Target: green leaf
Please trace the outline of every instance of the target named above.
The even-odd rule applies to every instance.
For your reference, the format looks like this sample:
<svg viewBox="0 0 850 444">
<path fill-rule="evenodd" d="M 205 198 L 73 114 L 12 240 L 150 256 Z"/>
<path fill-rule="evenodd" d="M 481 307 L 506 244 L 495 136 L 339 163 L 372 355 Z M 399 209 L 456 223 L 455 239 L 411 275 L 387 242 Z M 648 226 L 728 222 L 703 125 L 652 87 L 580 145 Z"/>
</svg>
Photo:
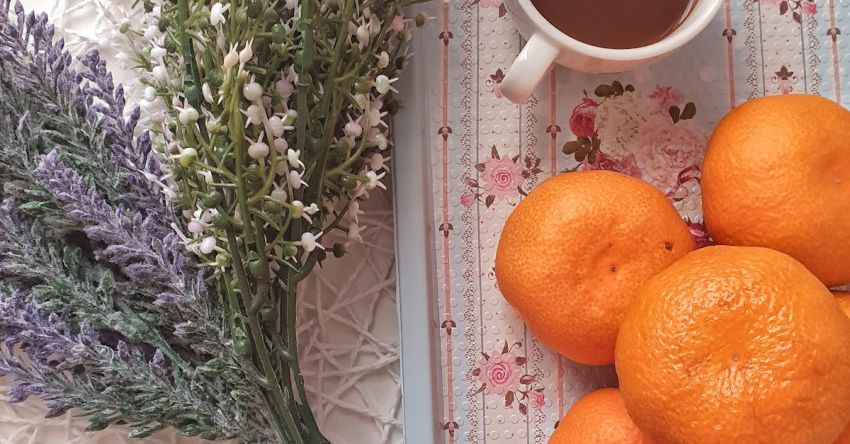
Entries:
<svg viewBox="0 0 850 444">
<path fill-rule="evenodd" d="M 89 432 L 105 430 L 109 425 L 109 421 L 100 413 L 95 413 L 89 417 L 88 421 L 88 425 L 85 430 Z"/>
<path fill-rule="evenodd" d="M 623 85 L 618 81 L 614 81 L 612 84 L 612 90 L 613 88 L 615 94 L 617 95 L 621 95 L 625 92 Z"/>
<path fill-rule="evenodd" d="M 78 269 L 81 257 L 81 252 L 79 248 L 71 246 L 65 246 L 63 249 L 63 264 L 68 270 L 75 273 Z"/>
<path fill-rule="evenodd" d="M 176 430 L 178 434 L 184 436 L 188 437 L 192 437 L 197 436 L 201 431 L 203 429 L 194 423 L 190 423 L 179 427 Z"/>
<path fill-rule="evenodd" d="M 594 94 L 599 97 L 605 98 L 614 95 L 614 91 L 615 92 L 613 87 L 609 85 L 600 85 L 594 90 Z"/>
<path fill-rule="evenodd" d="M 19 209 L 26 212 L 31 212 L 40 210 L 45 208 L 49 208 L 52 202 L 44 201 L 31 201 L 19 206 Z"/>
<path fill-rule="evenodd" d="M 102 293 L 107 294 L 112 293 L 114 286 L 114 277 L 112 273 L 108 272 L 104 272 L 100 277 L 100 279 L 97 290 Z"/>
<path fill-rule="evenodd" d="M 511 407 L 514 401 L 515 397 L 515 395 L 513 391 L 508 391 L 505 395 L 505 407 Z"/>
<path fill-rule="evenodd" d="M 672 119 L 673 123 L 678 123 L 681 117 L 681 112 L 679 108 L 675 106 L 673 106 L 669 108 L 669 112 Z"/>
<path fill-rule="evenodd" d="M 571 141 L 566 143 L 565 143 L 562 150 L 564 154 L 569 155 L 571 155 L 575 153 L 580 149 L 583 147 L 579 141 Z"/>
<path fill-rule="evenodd" d="M 142 439 L 146 438 L 163 429 L 165 426 L 157 425 L 150 426 L 133 427 L 130 431 L 129 439 Z"/>
<path fill-rule="evenodd" d="M 221 370 L 224 366 L 224 362 L 219 358 L 215 358 L 208 361 L 203 365 L 197 368 L 201 371 L 209 373 L 213 372 L 217 372 Z"/>
<path fill-rule="evenodd" d="M 688 102 L 685 106 L 681 114 L 681 120 L 689 120 L 694 118 L 696 114 L 696 105 L 692 102 Z"/>
<path fill-rule="evenodd" d="M 575 154 L 575 160 L 579 162 L 583 162 L 587 157 L 590 151 L 585 149 L 582 149 Z"/>
</svg>

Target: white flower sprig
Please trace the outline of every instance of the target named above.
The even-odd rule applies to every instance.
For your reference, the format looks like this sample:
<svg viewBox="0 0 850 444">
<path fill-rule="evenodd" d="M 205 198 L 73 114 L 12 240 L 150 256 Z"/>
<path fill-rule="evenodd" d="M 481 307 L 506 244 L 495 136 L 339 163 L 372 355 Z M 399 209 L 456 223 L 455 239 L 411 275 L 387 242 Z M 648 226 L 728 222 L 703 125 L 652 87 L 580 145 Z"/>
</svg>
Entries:
<svg viewBox="0 0 850 444">
<path fill-rule="evenodd" d="M 324 442 L 308 409 L 303 409 L 303 388 L 295 355 L 294 319 L 279 317 L 293 307 L 299 283 L 328 255 L 343 256 L 349 243 L 362 241 L 361 202 L 377 189 L 384 189 L 391 146 L 390 116 L 398 111 L 395 83 L 408 58 L 404 44 L 411 37 L 406 27 L 421 20 L 403 17 L 408 0 L 385 0 L 377 10 L 371 1 L 314 2 L 299 0 L 250 0 L 246 2 L 170 0 L 135 34 L 149 40 L 147 49 L 140 44 L 135 59 L 144 72 L 145 101 L 162 105 L 154 137 L 166 176 L 159 184 L 186 222 L 177 228 L 188 249 L 210 267 L 209 278 L 226 297 L 234 346 L 245 352 L 248 373 L 267 396 L 269 420 L 285 443 Z M 306 27 L 302 17 L 312 20 Z M 294 383 L 292 391 L 282 387 Z"/>
</svg>

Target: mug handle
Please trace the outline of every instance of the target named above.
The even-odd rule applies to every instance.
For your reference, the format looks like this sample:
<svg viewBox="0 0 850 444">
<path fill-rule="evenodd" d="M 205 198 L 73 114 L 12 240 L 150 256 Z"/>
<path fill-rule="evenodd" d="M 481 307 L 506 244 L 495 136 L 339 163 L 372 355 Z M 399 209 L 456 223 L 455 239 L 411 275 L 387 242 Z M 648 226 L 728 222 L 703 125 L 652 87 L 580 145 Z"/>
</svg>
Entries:
<svg viewBox="0 0 850 444">
<path fill-rule="evenodd" d="M 516 105 L 525 103 L 533 91 L 552 67 L 559 53 L 559 49 L 539 34 L 533 34 L 510 68 L 499 86 L 501 94 Z"/>
</svg>

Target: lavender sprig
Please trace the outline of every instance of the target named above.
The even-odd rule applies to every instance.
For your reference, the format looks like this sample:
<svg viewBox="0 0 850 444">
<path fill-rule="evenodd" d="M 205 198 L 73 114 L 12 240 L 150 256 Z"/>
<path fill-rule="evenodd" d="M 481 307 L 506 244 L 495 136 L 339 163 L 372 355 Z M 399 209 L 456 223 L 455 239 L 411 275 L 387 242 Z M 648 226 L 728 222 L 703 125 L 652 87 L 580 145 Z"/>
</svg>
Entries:
<svg viewBox="0 0 850 444">
<path fill-rule="evenodd" d="M 14 202 L 8 199 L 0 207 L 0 274 L 4 287 L 17 295 L 5 313 L 0 293 L 0 331 L 7 339 L 7 348 L 0 351 L 0 373 L 12 373 L 18 384 L 10 395 L 13 400 L 22 400 L 28 395 L 38 395 L 62 408 L 79 407 L 88 413 L 94 429 L 111 424 L 135 424 L 132 436 L 141 437 L 166 425 L 176 426 L 181 433 L 202 434 L 211 438 L 229 438 L 237 435 L 247 442 L 255 442 L 267 428 L 264 416 L 250 407 L 259 403 L 258 394 L 242 373 L 239 356 L 231 352 L 232 346 L 226 337 L 214 331 L 210 320 L 188 316 L 175 317 L 151 303 L 138 303 L 134 294 L 122 294 L 113 285 L 122 277 L 84 257 L 77 246 L 62 243 L 36 222 L 15 210 Z M 39 313 L 44 310 L 60 310 L 66 325 L 79 325 L 85 337 L 106 336 L 117 350 L 132 349 L 149 357 L 145 362 L 125 359 L 125 365 L 114 362 L 112 351 L 106 349 L 84 350 L 87 354 L 70 359 L 60 368 L 38 360 L 39 356 L 55 358 L 76 339 L 60 329 L 49 330 Z M 192 353 L 182 349 L 185 339 L 176 337 L 166 340 L 165 335 L 178 328 L 191 328 L 204 328 L 200 336 L 204 339 L 191 344 Z M 15 353 L 15 343 L 29 357 L 23 362 Z M 144 378 L 151 380 L 133 385 L 120 379 Z M 56 369 L 71 372 L 55 380 Z M 41 342 L 17 343 L 41 337 Z M 26 310 L 20 307 L 25 298 Z"/>
<path fill-rule="evenodd" d="M 73 406 L 80 406 L 90 415 L 89 430 L 100 430 L 112 423 L 131 425 L 130 437 L 143 438 L 169 425 L 176 427 L 179 433 L 192 436 L 200 434 L 211 439 L 242 437 L 248 442 L 265 442 L 269 438 L 263 432 L 262 424 L 254 424 L 255 430 L 243 430 L 251 419 L 239 417 L 240 410 L 227 403 L 234 395 L 202 372 L 177 377 L 171 364 L 160 350 L 145 350 L 119 340 L 111 345 L 104 343 L 97 331 L 86 324 L 75 327 L 67 314 L 43 312 L 35 302 L 27 300 L 25 294 L 4 288 L 0 293 L 0 331 L 6 338 L 0 347 L 0 374 L 10 378 L 15 384 L 10 393 L 10 402 L 22 402 L 32 394 L 47 400 L 49 418 L 59 416 Z M 98 378 L 76 378 L 68 376 L 81 371 Z M 217 433 L 209 433 L 210 423 L 215 424 Z M 17 349 L 25 354 L 26 358 L 18 356 Z"/>
<path fill-rule="evenodd" d="M 141 112 L 136 108 L 126 119 L 123 114 L 125 103 L 122 86 L 115 86 L 111 75 L 96 50 L 80 58 L 81 70 L 72 67 L 72 57 L 64 48 L 64 40 L 54 41 L 55 28 L 48 21 L 46 14 L 25 13 L 18 2 L 15 6 L 15 21 L 6 20 L 9 14 L 9 1 L 4 1 L 0 6 L 0 76 L 0 103 L 4 104 L 0 117 L 7 127 L 4 132 L 14 136 L 0 141 L 0 178 L 5 182 L 31 182 L 30 172 L 36 165 L 38 157 L 60 147 L 62 160 L 94 182 L 112 201 L 128 203 L 142 211 L 164 219 L 170 213 L 156 187 L 148 178 L 161 178 L 162 173 L 151 153 L 150 138 L 144 134 L 134 143 L 133 133 Z"/>
<path fill-rule="evenodd" d="M 184 271 L 188 263 L 182 253 L 183 248 L 176 234 L 163 225 L 154 217 L 111 205 L 100 196 L 96 188 L 87 184 L 82 176 L 59 160 L 59 152 L 53 151 L 43 157 L 33 174 L 63 208 L 69 218 L 82 224 L 83 232 L 93 241 L 102 243 L 106 247 L 94 251 L 98 258 L 112 263 L 120 267 L 122 271 L 137 288 L 150 288 L 159 289 L 157 299 L 163 301 L 175 301 L 182 305 L 196 303 L 194 289 L 188 284 Z"/>
<path fill-rule="evenodd" d="M 18 2 L 10 16 L 10 1 L 0 0 L 0 180 L 4 202 L 0 209 L 0 304 L 8 299 L 7 312 L 0 308 L 0 331 L 16 339 L 0 349 L 0 368 L 12 376 L 17 385 L 10 394 L 15 401 L 34 394 L 46 399 L 53 415 L 75 406 L 89 417 L 92 430 L 118 423 L 132 425 L 131 436 L 141 437 L 170 424 L 181 433 L 218 439 L 236 437 L 245 442 L 268 442 L 272 439 L 259 391 L 244 373 L 242 361 L 225 326 L 229 323 L 219 303 L 209 297 L 203 275 L 179 250 L 180 245 L 169 226 L 174 217 L 153 183 L 163 178 L 151 151 L 150 139 L 144 132 L 134 143 L 133 134 L 139 115 L 138 110 L 123 118 L 123 89 L 115 87 L 105 64 L 94 51 L 81 58 L 78 72 L 60 40 L 53 42 L 54 30 L 44 15 L 26 14 Z M 73 348 L 61 372 L 42 358 Z M 39 359 L 19 359 L 21 351 Z M 38 216 L 40 224 L 26 214 Z"/>
</svg>

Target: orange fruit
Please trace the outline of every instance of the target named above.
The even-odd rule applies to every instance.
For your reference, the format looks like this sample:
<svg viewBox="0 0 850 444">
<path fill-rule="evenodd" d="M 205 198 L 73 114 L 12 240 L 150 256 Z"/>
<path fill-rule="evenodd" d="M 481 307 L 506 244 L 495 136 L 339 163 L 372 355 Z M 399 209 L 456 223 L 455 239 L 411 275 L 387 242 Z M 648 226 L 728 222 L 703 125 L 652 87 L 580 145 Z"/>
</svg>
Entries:
<svg viewBox="0 0 850 444">
<path fill-rule="evenodd" d="M 709 143 L 702 171 L 703 205 L 708 231 L 719 244 L 768 247 L 786 253 L 797 259 L 829 286 L 850 283 L 850 206 L 850 111 L 824 98 L 806 95 L 787 95 L 756 99 L 737 107 L 720 122 Z"/>
<path fill-rule="evenodd" d="M 850 444 L 850 427 L 849 427 L 845 429 L 845 430 L 833 444 Z"/>
<path fill-rule="evenodd" d="M 790 256 L 766 248 L 718 246 L 697 250 L 650 279 L 643 287 L 623 323 L 617 345 L 617 370 L 625 405 L 638 426 L 662 444 L 724 444 L 728 443 L 767 444 L 830 444 L 841 434 L 850 419 L 850 324 L 827 288 L 814 275 Z"/>
<path fill-rule="evenodd" d="M 834 291 L 833 294 L 835 296 L 839 306 L 846 315 L 850 317 L 850 292 L 844 291 Z M 850 444 L 850 425 L 844 431 L 840 437 L 833 444 Z"/>
<path fill-rule="evenodd" d="M 582 397 L 566 414 L 549 440 L 547 444 L 651 444 L 652 440 L 638 429 L 627 412 L 621 394 L 617 388 L 608 388 L 592 392 Z"/>
<path fill-rule="evenodd" d="M 850 317 L 850 292 L 844 291 L 834 291 L 833 293 L 839 306 L 846 315 Z"/>
<path fill-rule="evenodd" d="M 543 182 L 524 199 L 506 221 L 497 250 L 495 269 L 499 287 L 507 301 L 515 307 L 539 339 L 550 348 L 577 362 L 592 365 L 612 364 L 619 325 L 639 286 L 651 276 L 694 249 L 694 242 L 685 223 L 665 196 L 649 184 L 622 174 L 608 171 L 589 171 L 563 174 Z"/>
</svg>

